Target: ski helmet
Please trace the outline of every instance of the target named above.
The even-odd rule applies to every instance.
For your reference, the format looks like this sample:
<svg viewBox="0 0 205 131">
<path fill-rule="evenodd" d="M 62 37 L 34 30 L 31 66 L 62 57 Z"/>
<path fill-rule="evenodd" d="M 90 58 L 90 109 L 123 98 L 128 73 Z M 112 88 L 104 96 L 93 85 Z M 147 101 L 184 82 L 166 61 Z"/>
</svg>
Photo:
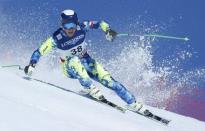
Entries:
<svg viewBox="0 0 205 131">
<path fill-rule="evenodd" d="M 77 13 L 75 11 L 68 9 L 63 11 L 62 10 L 61 17 L 61 21 L 62 25 L 69 23 L 73 23 L 77 25 L 78 24 L 78 20 Z"/>
</svg>

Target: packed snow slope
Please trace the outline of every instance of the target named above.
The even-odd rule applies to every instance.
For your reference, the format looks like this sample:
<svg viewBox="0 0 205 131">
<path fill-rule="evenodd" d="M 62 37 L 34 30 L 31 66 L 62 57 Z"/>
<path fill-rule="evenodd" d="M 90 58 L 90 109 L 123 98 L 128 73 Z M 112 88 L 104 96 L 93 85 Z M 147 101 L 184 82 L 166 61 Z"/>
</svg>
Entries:
<svg viewBox="0 0 205 131">
<path fill-rule="evenodd" d="M 22 79 L 24 75 L 20 70 L 16 72 L 0 68 L 0 130 L 3 131 L 126 131 L 194 131 L 205 131 L 205 123 L 192 118 L 182 116 L 163 110 L 161 110 L 150 107 L 153 112 L 172 120 L 168 126 L 163 125 L 139 115 L 129 112 L 123 113 L 104 105 L 80 96 L 59 89 L 36 81 Z M 51 72 L 44 75 L 39 75 L 38 78 L 44 80 L 75 91 L 81 90 L 81 87 L 77 81 L 65 78 L 56 72 Z M 122 105 L 124 104 L 113 92 L 108 89 L 102 88 L 102 90 L 106 97 L 117 103 Z"/>
</svg>

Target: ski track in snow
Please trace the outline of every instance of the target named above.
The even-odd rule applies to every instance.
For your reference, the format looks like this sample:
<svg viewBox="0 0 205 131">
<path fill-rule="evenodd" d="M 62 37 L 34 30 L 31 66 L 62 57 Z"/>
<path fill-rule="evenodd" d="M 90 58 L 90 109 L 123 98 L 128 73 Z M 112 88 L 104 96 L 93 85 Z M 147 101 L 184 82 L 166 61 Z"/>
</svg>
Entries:
<svg viewBox="0 0 205 131">
<path fill-rule="evenodd" d="M 203 131 L 205 128 L 205 123 L 192 118 L 187 117 L 179 115 L 166 111 L 150 107 L 150 110 L 160 115 L 172 120 L 168 127 L 163 125 L 139 115 L 129 112 L 124 114 L 116 110 L 109 107 L 96 102 L 85 98 L 50 86 L 45 84 L 34 81 L 29 81 L 22 78 L 23 74 L 11 72 L 7 70 L 0 69 L 0 81 L 1 85 L 0 92 L 0 130 L 5 131 L 22 131 L 26 130 L 35 131 L 43 131 L 47 130 L 52 131 L 65 131 L 69 130 L 76 131 L 112 131 L 116 130 L 121 131 L 134 131 L 138 130 L 143 131 L 171 131 L 175 130 L 186 131 L 193 131 L 191 130 Z M 75 89 L 77 90 L 82 88 L 78 85 L 76 81 L 59 77 L 55 79 L 58 75 L 54 73 L 54 74 L 51 73 L 53 77 L 55 85 L 57 82 L 60 86 L 67 87 L 72 87 L 68 89 Z M 122 104 L 118 98 L 112 93 L 107 89 L 103 89 L 103 91 L 108 98 L 115 102 Z M 46 79 L 47 78 L 42 75 L 42 78 Z"/>
</svg>

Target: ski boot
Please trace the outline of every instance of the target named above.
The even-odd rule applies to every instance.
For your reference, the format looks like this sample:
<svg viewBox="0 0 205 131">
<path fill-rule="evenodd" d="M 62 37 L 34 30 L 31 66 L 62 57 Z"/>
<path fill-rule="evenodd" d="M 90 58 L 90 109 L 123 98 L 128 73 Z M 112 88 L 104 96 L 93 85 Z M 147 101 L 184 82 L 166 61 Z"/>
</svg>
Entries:
<svg viewBox="0 0 205 131">
<path fill-rule="evenodd" d="M 139 113 L 146 116 L 149 116 L 151 112 L 146 108 L 144 106 L 141 102 L 134 102 L 131 104 L 127 105 L 127 109 L 131 111 Z"/>
<path fill-rule="evenodd" d="M 90 89 L 85 89 L 84 88 L 83 93 L 88 95 L 93 98 L 98 100 L 102 100 L 106 98 L 104 97 L 99 89 L 95 87 L 91 87 Z"/>
</svg>

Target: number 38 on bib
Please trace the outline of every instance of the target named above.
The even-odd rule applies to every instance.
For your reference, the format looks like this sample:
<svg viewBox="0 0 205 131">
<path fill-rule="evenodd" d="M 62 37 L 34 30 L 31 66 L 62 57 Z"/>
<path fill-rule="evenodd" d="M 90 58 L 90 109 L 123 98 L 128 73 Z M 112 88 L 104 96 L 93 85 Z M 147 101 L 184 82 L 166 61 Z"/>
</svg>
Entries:
<svg viewBox="0 0 205 131">
<path fill-rule="evenodd" d="M 86 45 L 87 44 L 83 43 L 70 49 L 68 51 L 69 56 L 77 56 L 81 57 L 87 52 Z"/>
</svg>

